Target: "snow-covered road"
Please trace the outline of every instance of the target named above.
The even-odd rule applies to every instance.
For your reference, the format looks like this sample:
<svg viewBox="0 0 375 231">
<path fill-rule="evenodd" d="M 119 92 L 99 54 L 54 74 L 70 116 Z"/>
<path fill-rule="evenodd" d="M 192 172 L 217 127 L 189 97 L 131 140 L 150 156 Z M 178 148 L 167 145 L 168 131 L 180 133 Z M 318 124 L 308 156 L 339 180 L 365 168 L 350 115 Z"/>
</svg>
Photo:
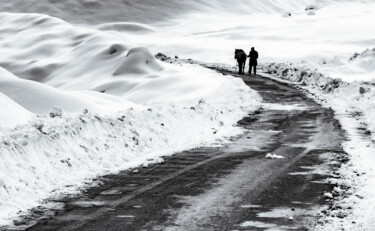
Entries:
<svg viewBox="0 0 375 231">
<path fill-rule="evenodd" d="M 81 196 L 64 200 L 67 208 L 51 219 L 44 219 L 28 230 L 187 230 L 243 230 L 269 228 L 287 229 L 304 228 L 311 228 L 318 223 L 321 213 L 329 203 L 323 195 L 332 190 L 333 186 L 324 182 L 339 166 L 338 162 L 346 162 L 346 156 L 341 147 L 344 135 L 333 115 L 333 111 L 322 107 L 294 88 L 259 76 L 245 76 L 245 82 L 260 93 L 265 100 L 265 106 L 256 113 L 239 121 L 238 125 L 247 129 L 244 134 L 234 138 L 224 147 L 208 147 L 191 150 L 166 158 L 164 163 L 122 172 L 117 175 L 109 175 L 101 179 L 104 183 L 97 187 L 88 190 Z M 269 153 L 284 157 L 280 159 L 268 159 L 264 157 Z M 225 74 L 234 74 L 229 72 L 221 71 Z"/>
</svg>

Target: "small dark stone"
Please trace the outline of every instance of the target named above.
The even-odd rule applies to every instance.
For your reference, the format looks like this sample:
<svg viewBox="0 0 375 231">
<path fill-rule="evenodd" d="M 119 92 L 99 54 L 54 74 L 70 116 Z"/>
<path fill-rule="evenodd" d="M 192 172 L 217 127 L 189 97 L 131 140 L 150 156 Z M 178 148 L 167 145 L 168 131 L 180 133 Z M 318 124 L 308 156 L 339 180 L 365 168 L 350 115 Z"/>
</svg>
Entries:
<svg viewBox="0 0 375 231">
<path fill-rule="evenodd" d="M 362 87 L 360 87 L 359 90 L 360 94 L 362 94 L 366 93 L 366 89 Z"/>
</svg>

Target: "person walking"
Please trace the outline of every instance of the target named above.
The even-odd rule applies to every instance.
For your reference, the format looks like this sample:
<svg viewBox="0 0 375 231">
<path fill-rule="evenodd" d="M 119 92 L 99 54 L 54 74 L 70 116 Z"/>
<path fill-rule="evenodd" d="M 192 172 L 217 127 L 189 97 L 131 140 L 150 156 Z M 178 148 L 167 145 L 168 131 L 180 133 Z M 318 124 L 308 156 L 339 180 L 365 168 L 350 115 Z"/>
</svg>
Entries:
<svg viewBox="0 0 375 231">
<path fill-rule="evenodd" d="M 251 76 L 251 71 L 253 67 L 254 75 L 256 75 L 256 69 L 258 56 L 258 52 L 253 48 L 255 47 L 252 47 L 250 53 L 249 51 L 249 55 L 246 57 L 249 57 L 249 70 L 248 72 Z"/>
</svg>

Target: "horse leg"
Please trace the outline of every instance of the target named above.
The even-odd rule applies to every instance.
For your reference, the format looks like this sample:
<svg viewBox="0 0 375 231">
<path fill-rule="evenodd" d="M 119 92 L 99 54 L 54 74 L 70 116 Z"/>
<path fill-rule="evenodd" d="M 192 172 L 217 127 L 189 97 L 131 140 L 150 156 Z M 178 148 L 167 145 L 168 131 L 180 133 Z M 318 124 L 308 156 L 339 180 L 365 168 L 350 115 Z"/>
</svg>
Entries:
<svg viewBox="0 0 375 231">
<path fill-rule="evenodd" d="M 239 73 L 241 76 L 242 72 L 241 74 L 242 70 L 242 65 L 243 65 L 241 61 L 239 63 Z"/>
</svg>

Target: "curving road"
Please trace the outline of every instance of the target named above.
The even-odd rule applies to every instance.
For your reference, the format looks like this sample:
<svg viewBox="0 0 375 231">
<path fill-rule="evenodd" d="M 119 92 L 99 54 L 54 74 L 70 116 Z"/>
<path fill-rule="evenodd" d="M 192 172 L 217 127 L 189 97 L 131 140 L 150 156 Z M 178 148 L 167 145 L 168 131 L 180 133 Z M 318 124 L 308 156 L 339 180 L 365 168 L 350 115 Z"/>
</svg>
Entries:
<svg viewBox="0 0 375 231">
<path fill-rule="evenodd" d="M 330 109 L 325 109 L 294 87 L 259 76 L 241 76 L 249 86 L 260 93 L 266 102 L 262 109 L 238 122 L 238 126 L 245 127 L 246 131 L 243 135 L 234 138 L 223 147 L 206 147 L 188 151 L 164 158 L 166 163 L 138 169 L 138 172 L 124 171 L 117 175 L 111 175 L 103 177 L 104 184 L 88 190 L 81 196 L 64 200 L 65 209 L 59 212 L 52 218 L 45 218 L 26 230 L 32 231 L 55 230 L 105 231 L 142 230 L 206 230 L 311 230 L 316 223 L 318 214 L 326 202 L 322 195 L 326 191 L 331 191 L 331 186 L 323 182 L 338 165 L 332 165 L 332 160 L 346 158 L 340 145 L 344 138 L 343 132 Z M 265 159 L 267 153 L 282 155 L 283 159 Z M 236 75 L 225 70 L 217 70 L 224 74 Z"/>
</svg>

